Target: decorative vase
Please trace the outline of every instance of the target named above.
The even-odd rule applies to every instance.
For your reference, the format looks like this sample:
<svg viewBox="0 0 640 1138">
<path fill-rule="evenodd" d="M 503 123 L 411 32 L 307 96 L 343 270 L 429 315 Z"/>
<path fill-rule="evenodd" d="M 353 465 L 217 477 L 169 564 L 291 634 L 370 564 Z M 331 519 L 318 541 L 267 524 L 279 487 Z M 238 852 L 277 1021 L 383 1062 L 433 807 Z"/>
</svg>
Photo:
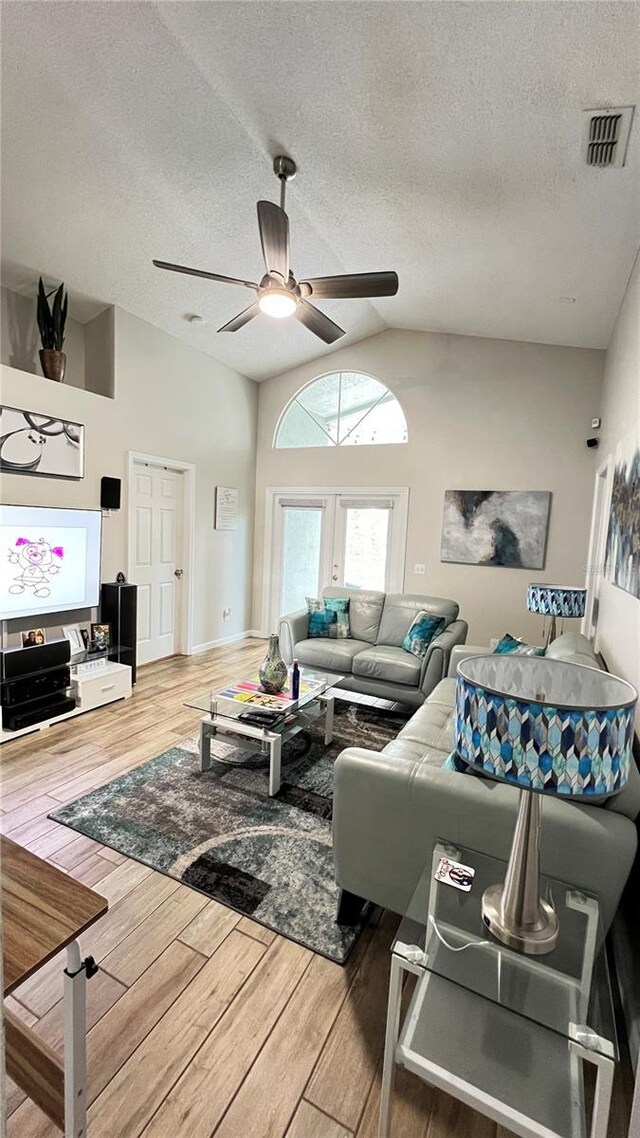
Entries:
<svg viewBox="0 0 640 1138">
<path fill-rule="evenodd" d="M 53 381 L 63 383 L 66 364 L 66 353 L 62 351 L 51 349 L 41 349 L 39 352 L 40 361 L 44 376 Z"/>
<path fill-rule="evenodd" d="M 267 694 L 276 694 L 282 691 L 286 683 L 288 672 L 287 667 L 280 653 L 279 638 L 277 634 L 270 634 L 269 639 L 269 644 L 267 653 L 259 668 L 259 677 L 262 688 Z"/>
</svg>

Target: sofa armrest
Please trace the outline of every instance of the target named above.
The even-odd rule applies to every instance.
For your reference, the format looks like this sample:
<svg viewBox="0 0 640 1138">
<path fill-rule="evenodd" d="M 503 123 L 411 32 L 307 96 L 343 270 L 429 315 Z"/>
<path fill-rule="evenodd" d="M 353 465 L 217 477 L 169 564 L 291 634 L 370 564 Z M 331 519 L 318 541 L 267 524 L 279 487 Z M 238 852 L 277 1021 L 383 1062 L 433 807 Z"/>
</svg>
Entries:
<svg viewBox="0 0 640 1138">
<path fill-rule="evenodd" d="M 450 654 L 454 646 L 464 643 L 468 629 L 467 621 L 457 620 L 449 624 L 442 633 L 434 638 L 429 645 L 422 664 L 420 679 L 420 689 L 426 697 L 447 673 Z"/>
<path fill-rule="evenodd" d="M 457 674 L 457 668 L 461 661 L 472 656 L 485 655 L 489 655 L 493 654 L 491 648 L 487 646 L 476 646 L 464 644 L 454 646 L 450 654 L 447 675 L 455 678 Z"/>
<path fill-rule="evenodd" d="M 293 663 L 295 645 L 308 637 L 308 611 L 304 609 L 280 617 L 278 629 L 281 653 L 285 662 L 289 665 Z"/>
<path fill-rule="evenodd" d="M 438 839 L 506 861 L 509 855 L 519 803 L 517 790 L 503 783 L 441 769 L 433 752 L 418 760 L 356 748 L 346 748 L 336 760 L 333 823 L 336 882 L 340 887 L 399 913 L 405 912 Z M 629 819 L 598 806 L 582 806 L 542 795 L 541 872 L 599 896 L 603 926 L 607 929 L 613 918 L 634 859 L 637 843 L 636 827 Z"/>
</svg>

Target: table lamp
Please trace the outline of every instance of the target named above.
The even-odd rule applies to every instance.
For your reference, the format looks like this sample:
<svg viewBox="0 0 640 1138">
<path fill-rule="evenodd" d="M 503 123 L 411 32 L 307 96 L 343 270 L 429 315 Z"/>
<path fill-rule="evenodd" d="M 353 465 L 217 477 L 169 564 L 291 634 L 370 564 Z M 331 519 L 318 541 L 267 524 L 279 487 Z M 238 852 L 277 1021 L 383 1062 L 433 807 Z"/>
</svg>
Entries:
<svg viewBox="0 0 640 1138">
<path fill-rule="evenodd" d="M 537 584 L 528 585 L 527 596 L 527 607 L 528 611 L 552 617 L 545 643 L 545 649 L 556 636 L 556 618 L 581 618 L 585 612 L 587 589 L 583 587 Z"/>
<path fill-rule="evenodd" d="M 494 655 L 469 658 L 460 663 L 457 676 L 455 742 L 458 757 L 471 768 L 520 788 L 519 810 L 505 880 L 485 890 L 482 902 L 482 920 L 496 938 L 513 949 L 532 955 L 543 955 L 553 950 L 558 936 L 558 921 L 553 907 L 539 897 L 539 848 L 542 793 L 584 802 L 621 791 L 628 779 L 632 755 L 633 726 L 637 692 L 629 683 L 598 669 L 540 657 Z"/>
</svg>

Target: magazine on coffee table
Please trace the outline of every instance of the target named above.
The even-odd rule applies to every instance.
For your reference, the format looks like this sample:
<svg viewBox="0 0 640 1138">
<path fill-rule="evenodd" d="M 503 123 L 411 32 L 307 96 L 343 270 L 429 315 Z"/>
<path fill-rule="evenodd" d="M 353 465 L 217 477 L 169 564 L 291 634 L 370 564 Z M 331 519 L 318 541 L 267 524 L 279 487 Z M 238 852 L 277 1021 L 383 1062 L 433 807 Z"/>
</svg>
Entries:
<svg viewBox="0 0 640 1138">
<path fill-rule="evenodd" d="M 315 691 L 319 694 L 326 689 L 326 680 L 311 680 L 300 677 L 299 694 L 298 700 L 293 700 L 289 688 L 289 679 L 282 692 L 273 695 L 264 692 L 261 687 L 259 677 L 256 675 L 228 686 L 217 693 L 218 699 L 226 699 L 253 707 L 258 707 L 284 713 L 293 705 L 295 706 L 303 696 L 307 697 Z"/>
</svg>

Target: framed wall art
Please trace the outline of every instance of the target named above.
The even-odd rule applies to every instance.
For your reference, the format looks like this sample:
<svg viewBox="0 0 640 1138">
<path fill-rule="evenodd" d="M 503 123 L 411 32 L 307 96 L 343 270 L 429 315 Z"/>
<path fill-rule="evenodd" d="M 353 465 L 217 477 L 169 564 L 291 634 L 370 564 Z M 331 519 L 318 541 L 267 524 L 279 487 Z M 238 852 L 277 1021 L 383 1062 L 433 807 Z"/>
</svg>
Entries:
<svg viewBox="0 0 640 1138">
<path fill-rule="evenodd" d="M 441 548 L 441 561 L 477 565 L 535 569 L 544 569 L 551 494 L 545 491 L 447 490 L 445 494 Z"/>
<path fill-rule="evenodd" d="M 84 477 L 84 425 L 35 412 L 2 406 L 0 410 L 0 472 L 79 480 Z"/>
</svg>

